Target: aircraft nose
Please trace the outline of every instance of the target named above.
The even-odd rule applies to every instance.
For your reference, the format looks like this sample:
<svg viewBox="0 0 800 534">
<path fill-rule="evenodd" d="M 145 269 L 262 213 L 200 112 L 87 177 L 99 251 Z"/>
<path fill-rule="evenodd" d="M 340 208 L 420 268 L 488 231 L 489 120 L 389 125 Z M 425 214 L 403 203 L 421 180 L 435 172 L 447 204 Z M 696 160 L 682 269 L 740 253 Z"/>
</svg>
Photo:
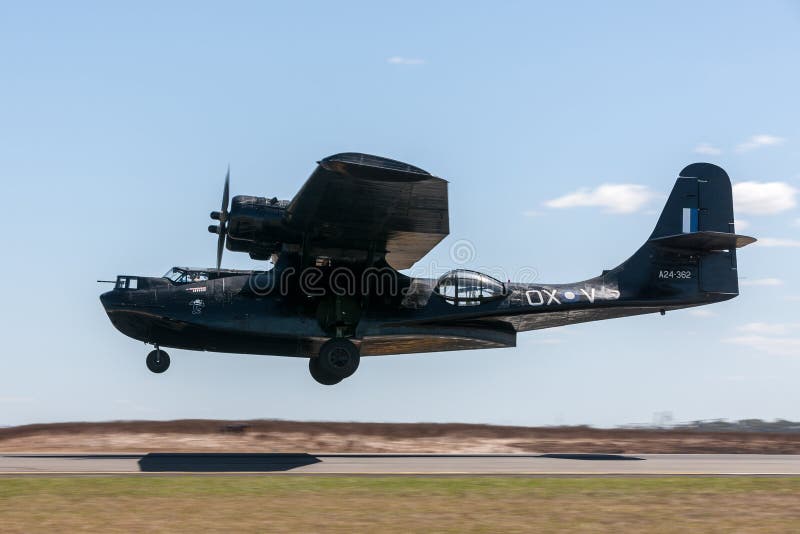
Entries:
<svg viewBox="0 0 800 534">
<path fill-rule="evenodd" d="M 113 291 L 109 291 L 100 295 L 100 301 L 103 306 L 107 311 L 111 307 L 116 303 L 116 299 Z"/>
</svg>

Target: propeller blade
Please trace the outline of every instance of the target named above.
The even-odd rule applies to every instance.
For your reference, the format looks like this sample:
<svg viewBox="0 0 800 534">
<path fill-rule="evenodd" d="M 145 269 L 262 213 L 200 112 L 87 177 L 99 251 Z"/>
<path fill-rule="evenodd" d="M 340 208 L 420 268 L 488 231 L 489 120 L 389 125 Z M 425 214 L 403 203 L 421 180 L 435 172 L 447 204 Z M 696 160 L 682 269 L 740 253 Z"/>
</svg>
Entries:
<svg viewBox="0 0 800 534">
<path fill-rule="evenodd" d="M 230 165 L 228 165 L 224 186 L 221 210 L 220 212 L 212 212 L 211 218 L 220 221 L 217 233 L 219 235 L 218 239 L 216 263 L 217 272 L 219 272 L 221 268 L 221 260 L 225 246 L 227 231 L 227 226 L 226 222 L 228 218 L 229 199 Z M 208 231 L 212 231 L 210 227 Z"/>
<path fill-rule="evenodd" d="M 222 204 L 221 213 L 220 211 L 221 219 L 219 220 L 227 220 L 229 201 L 229 193 L 230 171 L 230 165 L 228 168 L 226 175 L 223 194 Z"/>
<path fill-rule="evenodd" d="M 225 222 L 223 221 L 220 226 L 219 233 L 217 249 L 216 264 L 217 272 L 219 272 L 221 267 L 221 261 L 225 245 L 226 237 L 226 233 Z"/>
</svg>

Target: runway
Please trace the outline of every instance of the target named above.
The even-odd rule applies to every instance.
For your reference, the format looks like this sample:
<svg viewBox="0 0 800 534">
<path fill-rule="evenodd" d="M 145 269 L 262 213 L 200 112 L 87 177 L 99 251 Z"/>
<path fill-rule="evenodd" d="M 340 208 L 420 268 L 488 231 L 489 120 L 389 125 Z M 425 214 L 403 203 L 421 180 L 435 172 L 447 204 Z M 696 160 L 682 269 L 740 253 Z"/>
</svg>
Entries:
<svg viewBox="0 0 800 534">
<path fill-rule="evenodd" d="M 300 453 L 270 454 L 178 453 L 122 454 L 32 454 L 17 453 L 0 455 L 0 475 L 63 475 L 171 473 L 178 474 L 218 474 L 261 473 L 315 475 L 505 475 L 580 476 L 745 475 L 800 476 L 800 455 L 688 454 L 605 455 L 601 454 L 487 455 L 389 454 L 316 454 Z"/>
</svg>

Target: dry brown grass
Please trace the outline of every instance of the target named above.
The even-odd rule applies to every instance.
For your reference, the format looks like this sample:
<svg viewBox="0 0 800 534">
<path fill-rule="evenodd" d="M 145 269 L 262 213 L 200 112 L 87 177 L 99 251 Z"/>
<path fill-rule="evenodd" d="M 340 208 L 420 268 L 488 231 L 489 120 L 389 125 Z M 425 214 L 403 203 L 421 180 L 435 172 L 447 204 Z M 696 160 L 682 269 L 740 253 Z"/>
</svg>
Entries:
<svg viewBox="0 0 800 534">
<path fill-rule="evenodd" d="M 128 421 L 97 423 L 63 423 L 30 425 L 0 429 L 0 452 L 207 452 L 214 451 L 237 452 L 373 452 L 464 453 L 594 452 L 627 454 L 664 453 L 729 453 L 800 454 L 800 433 L 744 432 L 716 432 L 688 430 L 598 429 L 586 427 L 527 427 L 457 424 L 338 423 L 261 420 L 239 422 L 212 420 L 179 420 L 175 421 Z"/>
<path fill-rule="evenodd" d="M 252 477 L 171 477 L 36 478 L 0 479 L 0 531 L 12 533 L 51 531 L 146 532 L 162 531 L 381 532 L 451 531 L 456 532 L 529 532 L 533 531 L 608 532 L 796 532 L 800 522 L 800 479 L 748 478 L 570 479 L 480 478 L 471 477 L 443 478 L 394 477 L 390 478 Z"/>
</svg>

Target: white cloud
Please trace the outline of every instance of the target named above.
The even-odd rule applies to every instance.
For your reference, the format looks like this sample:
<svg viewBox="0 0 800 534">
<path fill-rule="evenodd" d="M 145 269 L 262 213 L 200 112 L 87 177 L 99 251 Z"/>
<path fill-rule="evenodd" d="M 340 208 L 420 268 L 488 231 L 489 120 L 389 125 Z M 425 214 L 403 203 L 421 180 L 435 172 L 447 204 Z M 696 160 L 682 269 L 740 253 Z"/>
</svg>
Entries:
<svg viewBox="0 0 800 534">
<path fill-rule="evenodd" d="M 691 309 L 688 313 L 696 317 L 704 318 L 716 316 L 716 313 L 711 310 L 703 309 Z"/>
<path fill-rule="evenodd" d="M 754 279 L 750 280 L 746 279 L 740 281 L 740 285 L 745 286 L 779 286 L 783 284 L 782 280 L 778 278 L 761 278 L 759 279 Z"/>
<path fill-rule="evenodd" d="M 756 243 L 757 245 L 765 247 L 800 247 L 800 240 L 795 239 L 783 238 L 779 238 L 765 237 L 759 239 Z"/>
<path fill-rule="evenodd" d="M 732 382 L 740 382 L 744 381 L 748 379 L 749 378 L 743 375 L 725 375 L 720 377 L 721 379 L 722 380 Z"/>
<path fill-rule="evenodd" d="M 751 137 L 746 141 L 737 146 L 737 151 L 743 152 L 767 146 L 774 146 L 784 144 L 785 139 L 777 136 L 765 134 L 761 134 L 759 135 L 755 135 Z"/>
<path fill-rule="evenodd" d="M 733 196 L 736 213 L 763 214 L 774 214 L 788 210 L 796 206 L 795 197 L 799 190 L 784 182 L 766 182 L 746 181 L 733 184 Z"/>
<path fill-rule="evenodd" d="M 744 346 L 771 354 L 784 356 L 800 356 L 800 338 L 794 337 L 777 337 L 761 335 L 747 335 L 734 337 L 726 340 L 728 342 Z"/>
<path fill-rule="evenodd" d="M 646 186 L 634 184 L 603 184 L 593 189 L 585 188 L 548 201 L 544 204 L 551 208 L 562 208 L 583 207 L 587 206 L 604 208 L 606 212 L 615 213 L 634 213 L 642 208 L 657 195 Z"/>
<path fill-rule="evenodd" d="M 411 58 L 400 56 L 393 56 L 386 59 L 389 64 L 408 65 L 420 65 L 426 62 L 424 59 L 418 58 Z"/>
<path fill-rule="evenodd" d="M 7 396 L 3 397 L 0 397 L 0 404 L 11 404 L 30 403 L 36 400 L 32 397 L 20 396 Z"/>
<path fill-rule="evenodd" d="M 800 328 L 800 323 L 776 323 L 754 322 L 741 325 L 740 330 L 747 333 L 765 335 L 784 335 Z"/>
<path fill-rule="evenodd" d="M 722 152 L 722 150 L 708 143 L 700 143 L 694 148 L 694 152 L 699 154 L 708 155 L 720 155 Z"/>
<path fill-rule="evenodd" d="M 800 323 L 778 323 L 752 322 L 741 326 L 740 330 L 746 335 L 732 337 L 726 341 L 776 355 L 800 355 L 800 338 L 792 336 L 800 330 Z"/>
<path fill-rule="evenodd" d="M 749 221 L 740 219 L 736 219 L 734 222 L 734 225 L 737 231 L 742 231 L 750 227 L 750 225 Z"/>
</svg>

